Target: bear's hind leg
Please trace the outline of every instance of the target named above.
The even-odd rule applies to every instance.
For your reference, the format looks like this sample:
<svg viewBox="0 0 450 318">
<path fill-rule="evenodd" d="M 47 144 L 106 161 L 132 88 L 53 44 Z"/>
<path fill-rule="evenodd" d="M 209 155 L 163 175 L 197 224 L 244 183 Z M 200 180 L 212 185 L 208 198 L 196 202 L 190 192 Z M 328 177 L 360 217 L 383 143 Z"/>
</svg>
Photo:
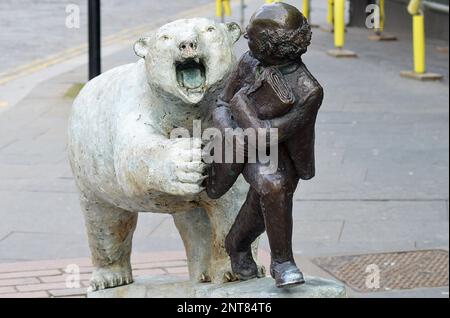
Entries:
<svg viewBox="0 0 450 318">
<path fill-rule="evenodd" d="M 130 259 L 132 244 L 132 237 L 136 227 L 138 214 L 121 209 L 97 199 L 88 198 L 82 198 L 81 203 L 84 213 L 86 226 L 93 264 L 95 269 L 92 275 L 90 286 L 90 290 L 94 291 L 129 284 L 133 282 Z"/>
<path fill-rule="evenodd" d="M 177 228 L 183 241 L 187 255 L 190 279 L 194 282 L 208 282 L 211 280 L 209 270 L 209 265 L 211 257 L 211 227 L 208 215 L 204 208 L 199 208 L 186 212 L 173 214 L 174 221 Z"/>
</svg>

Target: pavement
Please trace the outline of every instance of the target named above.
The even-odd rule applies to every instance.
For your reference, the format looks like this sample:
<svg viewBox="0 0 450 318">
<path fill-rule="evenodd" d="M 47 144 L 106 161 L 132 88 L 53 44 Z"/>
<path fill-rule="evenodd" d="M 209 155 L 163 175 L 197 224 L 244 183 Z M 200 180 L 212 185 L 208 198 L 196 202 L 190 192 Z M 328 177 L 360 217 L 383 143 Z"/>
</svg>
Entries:
<svg viewBox="0 0 450 318">
<path fill-rule="evenodd" d="M 359 55 L 358 59 L 336 59 L 325 54 L 332 46 L 332 34 L 314 29 L 313 44 L 303 60 L 325 89 L 325 99 L 317 121 L 317 177 L 311 181 L 301 183 L 295 196 L 294 211 L 294 251 L 298 262 L 309 275 L 333 277 L 311 261 L 318 256 L 432 249 L 449 250 L 449 117 L 448 54 L 439 53 L 435 46 L 448 46 L 448 42 L 428 41 L 428 71 L 444 74 L 444 82 L 423 83 L 399 77 L 399 71 L 412 68 L 410 36 L 400 34 L 397 42 L 372 42 L 367 40 L 370 30 L 348 28 L 346 47 Z M 87 81 L 86 53 L 82 50 L 62 61 L 44 58 L 48 65 L 42 66 L 37 62 L 22 73 L 4 72 L 9 80 L 0 84 L 0 220 L 0 282 L 0 297 L 14 293 L 21 294 L 20 284 L 2 285 L 2 280 L 12 279 L 3 275 L 2 268 L 17 268 L 17 272 L 24 272 L 18 265 L 42 267 L 50 260 L 60 260 L 59 277 L 67 258 L 88 261 L 89 252 L 76 190 L 67 160 L 66 127 L 72 99 L 65 94 L 75 85 Z M 108 40 L 103 51 L 103 70 L 137 60 L 132 51 L 132 42 L 144 28 L 153 28 L 167 21 L 183 16 L 212 16 L 213 6 L 195 0 L 191 9 L 184 5 L 165 8 L 161 19 L 145 22 L 145 14 L 137 24 L 114 26 L 105 36 Z M 169 253 L 183 253 L 183 246 L 170 216 L 149 213 L 140 215 L 134 241 L 134 254 L 149 256 L 152 261 L 161 261 Z M 352 297 L 448 297 L 448 281 L 445 287 L 424 289 L 381 291 L 364 294 L 349 290 Z M 312 17 L 314 23 L 325 24 L 325 3 L 315 5 Z M 248 12 L 252 12 L 262 1 L 250 0 Z M 246 49 L 243 39 L 237 46 L 238 55 Z M 263 251 L 270 250 L 264 235 L 261 245 Z M 44 284 L 39 275 L 31 284 Z M 56 297 L 47 288 L 44 297 Z M 121 35 L 117 33 L 125 26 L 128 30 Z M 111 9 L 111 22 L 117 13 Z M 69 45 L 58 51 L 71 50 Z M 240 20 L 235 15 L 229 19 Z"/>
</svg>

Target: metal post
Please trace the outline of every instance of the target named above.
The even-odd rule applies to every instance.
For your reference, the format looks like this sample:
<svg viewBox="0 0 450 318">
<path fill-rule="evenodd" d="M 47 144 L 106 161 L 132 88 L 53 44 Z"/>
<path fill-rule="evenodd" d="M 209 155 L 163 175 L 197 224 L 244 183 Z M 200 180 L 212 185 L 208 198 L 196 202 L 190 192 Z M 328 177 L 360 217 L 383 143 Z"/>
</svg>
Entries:
<svg viewBox="0 0 450 318">
<path fill-rule="evenodd" d="M 101 23 L 100 4 L 100 0 L 88 0 L 88 20 L 89 26 L 88 30 L 89 52 L 89 79 L 92 79 L 97 76 L 101 74 Z"/>
<path fill-rule="evenodd" d="M 224 13 L 223 0 L 216 0 L 216 16 L 219 17 L 220 17 L 222 23 L 226 22 L 225 21 Z"/>
<path fill-rule="evenodd" d="M 334 39 L 335 49 L 328 51 L 328 55 L 338 58 L 356 58 L 357 54 L 351 51 L 344 49 L 345 43 L 345 18 L 346 0 L 334 0 Z"/>
<path fill-rule="evenodd" d="M 368 36 L 369 40 L 374 41 L 396 41 L 397 37 L 393 35 L 387 34 L 384 31 L 385 27 L 386 15 L 385 4 L 385 0 L 376 0 L 376 4 L 378 7 L 379 12 L 378 17 L 376 16 L 374 17 L 379 19 L 378 20 L 373 22 L 378 23 L 378 28 L 377 26 L 374 28 L 375 34 L 371 35 Z"/>
<path fill-rule="evenodd" d="M 245 27 L 245 8 L 246 10 L 245 0 L 241 0 L 241 28 L 244 29 Z"/>
<path fill-rule="evenodd" d="M 302 12 L 306 19 L 309 21 L 311 20 L 310 15 L 310 0 L 303 0 L 302 5 Z"/>
<path fill-rule="evenodd" d="M 335 47 L 341 49 L 344 47 L 345 41 L 345 0 L 335 0 L 334 9 L 334 33 Z"/>
<path fill-rule="evenodd" d="M 383 0 L 378 0 L 379 11 L 379 19 L 380 17 L 379 23 L 379 27 L 376 31 L 376 33 L 380 34 L 384 32 L 385 24 L 385 1 Z"/>
<path fill-rule="evenodd" d="M 330 26 L 334 27 L 334 0 L 328 0 L 328 6 L 327 17 L 327 21 Z"/>
<path fill-rule="evenodd" d="M 426 72 L 425 59 L 425 28 L 424 17 L 421 13 L 413 16 L 413 41 L 414 63 L 414 69 L 415 73 L 419 74 L 423 74 Z"/>
<path fill-rule="evenodd" d="M 411 0 L 407 8 L 408 12 L 412 15 L 413 21 L 413 40 L 412 38 L 413 46 L 413 52 L 414 66 L 413 71 L 402 71 L 400 74 L 401 76 L 418 80 L 425 81 L 433 81 L 442 80 L 443 76 L 439 74 L 433 73 L 428 73 L 426 70 L 426 57 L 425 55 L 426 49 L 425 26 L 423 8 L 423 0 Z"/>
<path fill-rule="evenodd" d="M 321 28 L 322 31 L 333 33 L 334 31 L 334 0 L 328 0 L 327 3 L 328 3 L 327 8 L 327 25 L 322 27 Z"/>
</svg>

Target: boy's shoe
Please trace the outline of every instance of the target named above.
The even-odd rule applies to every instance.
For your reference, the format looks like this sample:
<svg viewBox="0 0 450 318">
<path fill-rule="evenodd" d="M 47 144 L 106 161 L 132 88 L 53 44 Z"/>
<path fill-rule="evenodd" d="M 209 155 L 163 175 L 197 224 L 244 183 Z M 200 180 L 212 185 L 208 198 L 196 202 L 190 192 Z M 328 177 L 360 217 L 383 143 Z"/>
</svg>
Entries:
<svg viewBox="0 0 450 318">
<path fill-rule="evenodd" d="M 279 288 L 291 287 L 303 284 L 305 283 L 304 277 L 302 273 L 293 261 L 289 261 L 281 263 L 272 262 L 270 271 L 271 275 L 275 280 L 276 286 Z"/>
</svg>

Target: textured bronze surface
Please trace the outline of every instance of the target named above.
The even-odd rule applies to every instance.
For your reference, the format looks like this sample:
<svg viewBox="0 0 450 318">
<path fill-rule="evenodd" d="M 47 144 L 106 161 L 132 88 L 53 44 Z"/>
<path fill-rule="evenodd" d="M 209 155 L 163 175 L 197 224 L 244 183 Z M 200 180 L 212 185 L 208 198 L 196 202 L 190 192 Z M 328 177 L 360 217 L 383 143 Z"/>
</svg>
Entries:
<svg viewBox="0 0 450 318">
<path fill-rule="evenodd" d="M 390 290 L 403 290 L 407 289 L 441 287 L 448 286 L 449 280 L 449 258 L 448 251 L 440 250 L 425 250 L 421 251 L 413 251 L 356 255 L 321 257 L 311 260 L 317 265 L 353 289 L 360 292 L 376 292 Z M 371 288 L 371 284 L 367 285 L 367 280 L 369 275 L 373 274 L 373 265 L 379 268 L 379 288 Z"/>
<path fill-rule="evenodd" d="M 233 271 L 242 281 L 258 276 L 257 267 L 251 252 L 251 243 L 266 230 L 271 250 L 272 262 L 270 272 L 278 287 L 283 287 L 304 283 L 303 275 L 296 266 L 292 253 L 292 202 L 294 192 L 300 179 L 309 180 L 315 175 L 314 156 L 314 133 L 316 117 L 323 100 L 323 89 L 304 64 L 301 57 L 306 52 L 311 40 L 311 29 L 305 17 L 293 6 L 281 2 L 270 5 L 264 5 L 253 15 L 247 28 L 249 52 L 245 53 L 229 79 L 224 91 L 213 114 L 214 125 L 223 132 L 228 128 L 257 129 L 275 128 L 278 132 L 278 166 L 275 172 L 270 174 L 264 173 L 267 163 L 258 162 L 250 162 L 246 156 L 246 163 L 215 163 L 211 165 L 206 182 L 207 193 L 212 198 L 219 198 L 228 191 L 241 173 L 250 185 L 248 196 L 226 239 L 226 250 L 230 256 Z M 260 147 L 248 142 L 244 147 L 244 152 L 252 147 Z"/>
</svg>

